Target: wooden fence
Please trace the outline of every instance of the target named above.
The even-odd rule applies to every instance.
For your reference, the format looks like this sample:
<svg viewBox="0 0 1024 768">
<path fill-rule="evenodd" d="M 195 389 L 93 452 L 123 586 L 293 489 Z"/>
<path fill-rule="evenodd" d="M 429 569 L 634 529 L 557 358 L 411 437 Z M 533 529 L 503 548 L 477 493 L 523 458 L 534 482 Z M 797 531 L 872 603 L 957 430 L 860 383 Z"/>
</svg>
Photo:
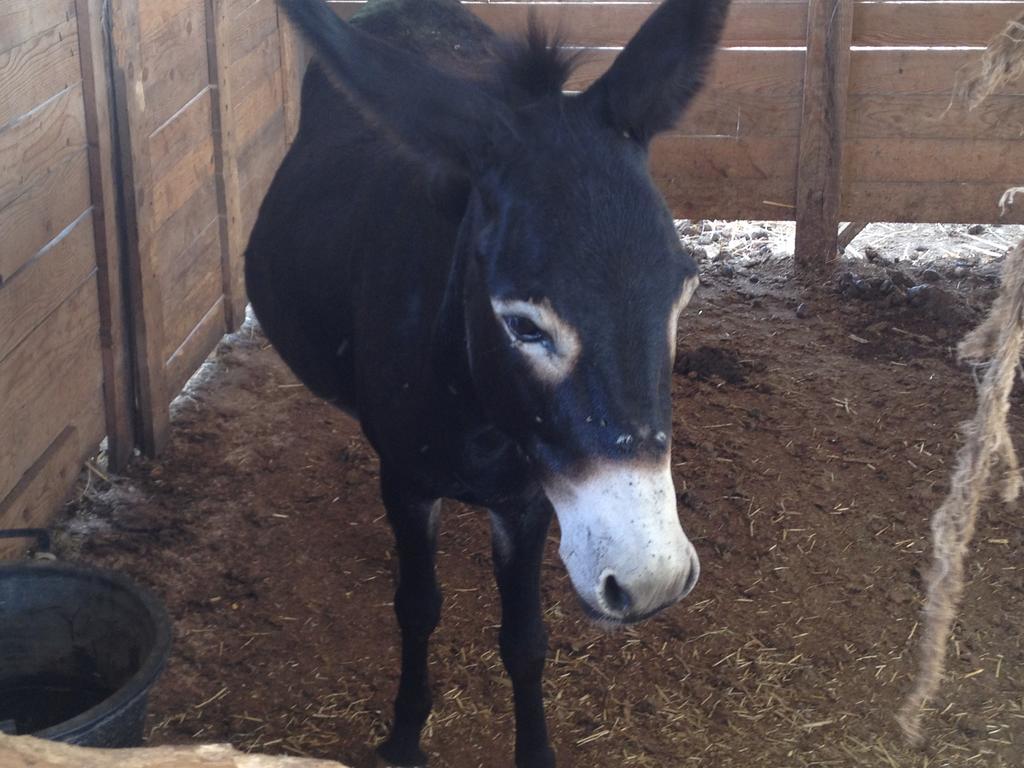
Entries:
<svg viewBox="0 0 1024 768">
<path fill-rule="evenodd" d="M 137 444 L 149 453 L 158 453 L 168 434 L 168 404 L 224 333 L 240 325 L 245 305 L 241 257 L 259 202 L 297 124 L 297 82 L 289 78 L 294 40 L 281 24 L 275 0 L 0 0 L 0 528 L 22 527 L 43 521 L 65 496 L 84 461 L 106 435 L 112 466 L 122 467 Z"/>
<path fill-rule="evenodd" d="M 1024 8 L 1022 2 L 863 2 L 851 0 L 736 0 L 706 90 L 698 97 L 677 131 L 656 141 L 652 149 L 652 170 L 678 217 L 738 219 L 794 219 L 798 222 L 797 258 L 806 264 L 823 263 L 835 251 L 838 220 L 909 222 L 948 221 L 1024 223 L 1024 206 L 1002 220 L 997 202 L 1005 188 L 1020 183 L 1024 151 L 1024 81 L 1007 87 L 977 111 L 947 110 L 957 70 Z M 522 29 L 531 4 L 541 20 L 564 31 L 565 43 L 585 49 L 584 63 L 568 85 L 580 90 L 600 75 L 657 4 L 648 2 L 465 2 L 492 27 L 512 33 Z M 337 0 L 333 3 L 340 16 L 348 17 L 363 4 L 358 0 Z"/>
<path fill-rule="evenodd" d="M 148 453 L 159 453 L 168 432 L 168 404 L 224 333 L 241 325 L 245 304 L 242 256 L 257 207 L 295 127 L 295 113 L 285 114 L 281 22 L 275 0 L 123 0 L 111 20 L 115 88 L 129 258 L 129 280 L 142 445 Z"/>
<path fill-rule="evenodd" d="M 109 432 L 121 459 L 132 444 L 127 439 L 130 393 L 125 385 L 127 368 L 123 323 L 112 315 L 121 302 L 109 113 L 100 29 L 89 20 L 100 15 L 96 0 L 27 0 L 0 3 L 0 527 L 15 527 L 31 523 L 61 502 L 84 459 Z"/>
<path fill-rule="evenodd" d="M 297 125 L 300 55 L 274 0 L 0 0 L 0 527 L 17 527 L 45 518 L 69 488 L 79 466 L 106 434 L 113 466 L 122 466 L 136 446 L 158 453 L 168 435 L 168 404 L 224 332 L 240 325 L 245 305 L 241 255 L 261 197 Z M 852 0 L 737 0 L 707 87 L 676 131 L 656 141 L 651 168 L 679 217 L 797 219 L 799 256 L 821 263 L 833 250 L 837 220 L 997 222 L 999 193 L 1020 181 L 1024 131 L 1024 83 L 1008 86 L 975 112 L 946 111 L 957 69 L 1024 7 L 1024 2 L 863 2 Z M 656 5 L 648 2 L 542 2 L 532 6 L 544 22 L 561 26 L 568 43 L 588 50 L 569 87 L 581 89 L 600 74 Z M 530 3 L 467 2 L 472 10 L 501 32 L 522 30 Z M 363 3 L 343 0 L 332 5 L 348 17 Z M 1024 222 L 1020 207 L 1007 221 Z"/>
</svg>

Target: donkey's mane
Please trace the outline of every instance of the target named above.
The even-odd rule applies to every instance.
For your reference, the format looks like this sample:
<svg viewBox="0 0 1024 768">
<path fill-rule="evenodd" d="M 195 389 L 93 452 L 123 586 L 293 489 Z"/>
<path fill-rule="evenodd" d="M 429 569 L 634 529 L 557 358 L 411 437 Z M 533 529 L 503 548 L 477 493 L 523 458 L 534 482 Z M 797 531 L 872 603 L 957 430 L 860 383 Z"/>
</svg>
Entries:
<svg viewBox="0 0 1024 768">
<path fill-rule="evenodd" d="M 579 53 L 563 48 L 558 31 L 547 29 L 538 22 L 535 14 L 530 12 L 526 32 L 518 38 L 506 39 L 499 49 L 497 73 L 500 86 L 512 102 L 533 101 L 552 94 L 560 93 L 565 83 L 578 63 Z"/>
</svg>

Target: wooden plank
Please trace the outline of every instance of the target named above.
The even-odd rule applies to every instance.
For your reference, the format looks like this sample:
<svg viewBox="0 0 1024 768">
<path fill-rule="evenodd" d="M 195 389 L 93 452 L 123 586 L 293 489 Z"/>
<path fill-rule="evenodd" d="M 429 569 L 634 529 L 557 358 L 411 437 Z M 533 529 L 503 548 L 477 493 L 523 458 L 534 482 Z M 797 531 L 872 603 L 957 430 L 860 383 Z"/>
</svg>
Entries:
<svg viewBox="0 0 1024 768">
<path fill-rule="evenodd" d="M 1024 2 L 917 2 L 913 3 L 874 2 L 857 4 L 854 23 L 854 46 L 942 46 L 987 45 L 990 39 L 1004 29 L 1008 21 L 1024 13 Z"/>
<path fill-rule="evenodd" d="M 270 35 L 264 39 L 244 56 L 232 63 L 227 70 L 230 77 L 230 88 L 232 95 L 231 107 L 235 108 L 260 84 L 277 76 L 281 67 L 280 46 L 280 39 L 278 35 Z"/>
<path fill-rule="evenodd" d="M 0 362 L 37 327 L 87 279 L 95 272 L 94 231 L 90 208 L 54 241 L 49 244 L 36 258 L 0 289 L 0 328 L 5 329 L 0 336 Z"/>
<path fill-rule="evenodd" d="M 1024 96 L 992 96 L 974 110 L 959 108 L 949 109 L 949 95 L 911 94 L 892 95 L 851 95 L 848 112 L 847 135 L 851 138 L 947 138 L 973 139 L 978 137 L 1019 141 L 1024 135 Z"/>
<path fill-rule="evenodd" d="M 650 165 L 660 173 L 676 175 L 692 179 L 698 184 L 707 179 L 742 181 L 746 180 L 795 179 L 798 147 L 796 138 L 736 139 L 729 137 L 691 137 L 669 134 L 655 140 L 652 146 Z"/>
<path fill-rule="evenodd" d="M 153 132 L 189 102 L 210 83 L 206 50 L 206 24 L 204 0 L 191 0 L 180 12 L 165 23 L 155 27 L 150 35 L 142 39 L 141 51 L 143 67 L 141 71 L 145 100 L 143 109 L 149 132 Z"/>
<path fill-rule="evenodd" d="M 0 363 L 0 425 L 4 438 L 0 443 L 0 495 L 6 495 L 67 425 L 81 414 L 94 414 L 102 434 L 103 404 L 101 393 L 103 375 L 99 335 L 99 316 L 95 280 L 87 280 L 37 328 Z"/>
<path fill-rule="evenodd" d="M 245 315 L 244 266 L 242 259 L 243 244 L 240 235 L 240 189 L 236 155 L 239 144 L 239 118 L 233 95 L 235 87 L 230 67 L 232 56 L 232 24 L 235 17 L 228 16 L 231 9 L 226 0 L 208 0 L 207 12 L 211 29 L 208 53 L 211 81 L 217 84 L 215 119 L 217 197 L 219 216 L 221 283 L 223 296 L 222 313 L 227 329 L 234 330 L 241 326 Z"/>
<path fill-rule="evenodd" d="M 1024 146 L 1019 142 L 948 139 L 855 139 L 846 141 L 844 177 L 853 181 L 943 182 L 1003 183 L 1007 188 L 1020 181 L 1021 165 L 1007 162 L 1014 155 L 1024 158 Z"/>
<path fill-rule="evenodd" d="M 726 91 L 743 95 L 800 96 L 805 64 L 805 52 L 797 50 L 733 50 L 720 50 L 713 61 L 706 80 L 705 91 Z M 581 90 L 590 84 L 608 68 L 617 55 L 616 51 L 589 49 L 582 52 L 581 64 L 567 82 L 566 90 Z"/>
<path fill-rule="evenodd" d="M 188 337 L 167 362 L 167 379 L 169 383 L 168 391 L 178 393 L 191 376 L 201 365 L 223 336 L 225 327 L 224 304 L 224 297 L 221 296 Z"/>
<path fill-rule="evenodd" d="M 179 19 L 198 7 L 196 0 L 137 0 L 139 23 L 139 31 L 144 45 L 150 45 L 156 40 L 165 35 L 165 30 L 179 23 Z"/>
<path fill-rule="evenodd" d="M 226 52 L 228 57 L 225 63 L 229 68 L 259 45 L 264 40 L 277 37 L 277 8 L 275 0 L 257 0 L 227 22 L 227 39 Z"/>
<path fill-rule="evenodd" d="M 81 463 L 80 441 L 76 427 L 68 425 L 47 448 L 9 493 L 0 500 L 0 529 L 37 528 L 47 527 L 77 478 Z M 29 542 L 4 540 L 0 542 L 0 560 L 19 557 Z"/>
<path fill-rule="evenodd" d="M 38 35 L 74 17 L 74 0 L 6 0 L 0 4 L 0 52 L 5 51 Z"/>
<path fill-rule="evenodd" d="M 565 44 L 592 46 L 623 46 L 657 7 L 657 3 L 619 2 L 539 3 L 533 2 L 462 2 L 495 31 L 508 36 L 516 36 L 525 30 L 528 11 L 532 8 L 545 28 L 561 30 Z M 803 46 L 806 26 L 806 0 L 787 0 L 772 3 L 738 0 L 733 5 L 728 22 L 723 33 L 722 44 L 728 46 L 772 45 L 777 46 Z M 335 1 L 329 3 L 341 18 L 349 18 L 365 3 L 348 0 Z"/>
<path fill-rule="evenodd" d="M 0 54 L 0 93 L 3 97 L 0 101 L 0 127 L 5 125 L 68 88 L 80 79 L 80 65 L 78 59 L 77 28 L 76 18 L 72 18 Z"/>
<path fill-rule="evenodd" d="M 338 762 L 324 759 L 254 755 L 236 750 L 230 746 L 206 744 L 181 747 L 168 746 L 124 749 L 106 749 L 74 746 L 27 736 L 7 736 L 0 733 L 0 765 L 9 768 L 258 768 L 349 768 Z"/>
<path fill-rule="evenodd" d="M 234 139 L 237 145 L 245 144 L 264 126 L 265 122 L 283 106 L 283 96 L 281 80 L 278 71 L 262 82 L 243 97 L 238 98 L 238 103 L 232 110 L 234 126 Z"/>
<path fill-rule="evenodd" d="M 169 359 L 202 320 L 210 307 L 222 296 L 221 247 L 219 220 L 213 220 L 189 248 L 172 261 L 162 277 L 167 311 L 164 337 L 166 346 L 165 355 Z"/>
<path fill-rule="evenodd" d="M 77 84 L 60 93 L 32 112 L 9 124 L 0 131 L 0 208 L 6 207 L 30 185 L 54 168 L 80 153 L 86 145 L 86 137 L 81 85 Z"/>
<path fill-rule="evenodd" d="M 805 56 L 802 50 L 723 50 L 718 53 L 709 73 L 707 86 L 699 93 L 683 117 L 677 130 L 688 135 L 749 137 L 784 136 L 799 136 Z M 588 61 L 567 82 L 567 90 L 581 90 L 591 83 L 614 60 L 614 52 L 594 51 L 587 54 Z"/>
<path fill-rule="evenodd" d="M 773 96 L 799 95 L 804 77 L 804 52 L 799 50 L 745 50 L 727 49 L 716 52 L 705 86 L 707 90 L 728 90 L 744 94 L 769 94 Z M 601 76 L 615 58 L 617 51 L 591 48 L 582 51 L 580 65 L 565 83 L 566 90 L 581 90 Z"/>
<path fill-rule="evenodd" d="M 285 148 L 285 119 L 283 107 L 278 109 L 255 134 L 250 137 L 247 143 L 238 150 L 237 157 L 239 182 L 243 187 L 258 179 L 267 183 L 279 166 L 283 157 Z"/>
<path fill-rule="evenodd" d="M 801 95 L 774 95 L 770 93 L 742 93 L 721 89 L 717 90 L 705 89 L 698 94 L 683 116 L 676 130 L 682 134 L 700 136 L 762 137 L 795 137 L 799 135 L 801 115 Z"/>
<path fill-rule="evenodd" d="M 183 158 L 212 140 L 212 131 L 213 89 L 208 86 L 149 138 L 149 151 L 151 162 L 151 171 L 154 181 L 169 175 Z"/>
<path fill-rule="evenodd" d="M 562 30 L 567 44 L 594 46 L 624 46 L 651 14 L 658 3 L 623 3 L 611 2 L 544 4 L 515 2 L 487 3 L 466 3 L 475 14 L 501 34 L 515 36 L 525 30 L 528 9 L 532 8 L 546 28 Z M 722 46 L 785 45 L 800 46 L 805 42 L 802 30 L 806 28 L 806 0 L 767 4 L 740 0 L 734 3 L 722 37 Z"/>
<path fill-rule="evenodd" d="M 198 272 L 212 272 L 219 277 L 219 267 L 210 270 L 210 261 L 203 261 L 211 250 L 219 253 L 218 234 L 218 217 L 215 215 L 207 221 L 206 225 L 190 232 L 188 236 L 190 240 L 183 249 L 174 255 L 160 261 L 159 277 L 165 298 L 165 306 L 178 314 L 183 297 L 204 277 Z M 182 322 L 190 330 L 200 319 L 213 302 L 213 298 L 202 305 L 201 310 Z M 167 344 L 169 354 L 180 345 L 186 334 L 182 333 L 174 340 Z M 169 318 L 167 327 L 170 328 L 175 321 Z"/>
<path fill-rule="evenodd" d="M 103 389 L 108 465 L 115 472 L 123 470 L 131 458 L 135 447 L 134 426 L 134 384 L 129 362 L 131 354 L 123 288 L 119 226 L 117 215 L 117 185 L 112 118 L 109 48 L 104 21 L 105 0 L 77 0 L 76 9 L 88 146 L 89 171 L 100 321 L 100 330 L 104 384 Z"/>
<path fill-rule="evenodd" d="M 793 218 L 795 209 L 795 185 L 793 180 L 772 179 L 763 181 L 749 180 L 741 184 L 728 180 L 709 180 L 696 184 L 684 176 L 668 176 L 662 169 L 656 169 L 653 175 L 670 209 L 677 218 L 752 219 L 780 220 Z"/>
<path fill-rule="evenodd" d="M 44 247 L 91 205 L 90 181 L 87 149 L 82 149 L 70 159 L 53 168 L 22 190 L 22 194 L 0 209 L 0 274 L 0 286 L 10 279 Z"/>
<path fill-rule="evenodd" d="M 280 165 L 280 156 L 275 163 L 268 157 L 258 158 L 260 162 L 248 166 L 246 183 L 241 187 L 240 198 L 242 243 L 247 246 L 261 205 Z"/>
<path fill-rule="evenodd" d="M 797 176 L 796 241 L 794 255 L 797 268 L 804 270 L 820 270 L 836 258 L 840 203 L 843 139 L 846 123 L 846 107 L 853 15 L 853 0 L 810 0 L 808 13 L 807 52 L 804 80 L 804 99 Z"/>
<path fill-rule="evenodd" d="M 229 24 L 235 18 L 242 13 L 252 5 L 261 0 L 222 0 L 226 5 L 225 10 L 227 19 Z"/>
<path fill-rule="evenodd" d="M 166 173 L 158 179 L 154 179 L 151 189 L 152 209 L 152 227 L 159 227 L 194 194 L 202 186 L 215 184 L 214 140 L 212 135 L 206 135 L 199 144 L 180 157 Z M 159 258 L 160 254 L 154 254 Z"/>
<path fill-rule="evenodd" d="M 899 50 L 867 49 L 853 51 L 851 55 L 849 93 L 854 94 L 940 94 L 949 99 L 959 70 L 965 65 L 976 60 L 981 55 L 981 51 L 963 50 Z M 992 95 L 1024 95 L 1024 78 L 1008 83 Z"/>
<path fill-rule="evenodd" d="M 285 14 L 278 5 L 278 22 L 280 45 L 281 74 L 286 126 L 286 144 L 290 145 L 299 127 L 301 100 L 301 87 L 308 60 L 308 51 L 301 37 L 289 22 Z"/>
<path fill-rule="evenodd" d="M 795 136 L 799 135 L 805 55 L 802 50 L 722 50 L 718 52 L 709 73 L 707 85 L 697 96 L 680 123 L 679 131 L 690 135 L 752 137 L 781 136 Z M 618 51 L 590 49 L 582 52 L 581 64 L 567 83 L 567 91 L 583 90 L 606 70 L 617 55 Z M 743 9 L 733 10 L 733 17 Z"/>
<path fill-rule="evenodd" d="M 188 248 L 198 233 L 202 232 L 208 224 L 218 218 L 217 195 L 215 184 L 208 184 L 202 186 L 159 227 L 152 237 L 153 252 L 157 255 L 156 262 L 158 275 L 162 274 L 168 262 L 172 262 Z"/>
<path fill-rule="evenodd" d="M 257 217 L 260 206 L 265 196 L 273 177 L 273 171 L 265 176 L 254 177 L 249 183 L 242 187 L 240 193 L 240 230 L 243 242 L 247 244 Z"/>
<path fill-rule="evenodd" d="M 138 436 L 142 449 L 150 456 L 156 456 L 165 445 L 169 434 L 169 415 L 163 356 L 163 310 L 152 242 L 151 175 L 143 69 L 137 0 L 125 0 L 111 20 L 115 114 L 121 175 L 119 186 L 123 193 L 125 259 L 134 354 L 139 429 Z"/>
<path fill-rule="evenodd" d="M 966 62 L 978 56 L 980 52 L 967 50 L 899 51 L 853 51 L 850 67 L 850 93 L 942 93 L 948 96 L 956 71 Z M 724 74 L 714 75 L 707 90 L 729 87 L 733 82 L 744 83 L 753 73 L 756 83 L 778 66 L 771 61 L 799 60 L 802 64 L 803 54 L 799 51 L 746 51 L 724 50 L 717 55 L 714 69 Z M 617 51 L 595 51 L 587 55 L 589 60 L 570 82 L 570 90 L 578 89 L 592 82 L 614 59 Z M 803 76 L 792 77 L 790 62 L 773 74 L 772 81 L 783 92 L 787 83 L 799 89 Z M 1023 85 L 1017 84 L 1004 92 L 1020 94 Z M 730 16 L 735 17 L 742 9 L 737 5 Z M 735 67 L 723 65 L 736 61 Z"/>
<path fill-rule="evenodd" d="M 1006 188 L 1006 184 L 886 182 L 850 181 L 844 185 L 842 213 L 843 219 L 900 222 L 987 223 L 996 224 L 1024 224 L 1024 206 L 1015 206 L 1006 218 L 1001 218 L 998 202 Z"/>
</svg>

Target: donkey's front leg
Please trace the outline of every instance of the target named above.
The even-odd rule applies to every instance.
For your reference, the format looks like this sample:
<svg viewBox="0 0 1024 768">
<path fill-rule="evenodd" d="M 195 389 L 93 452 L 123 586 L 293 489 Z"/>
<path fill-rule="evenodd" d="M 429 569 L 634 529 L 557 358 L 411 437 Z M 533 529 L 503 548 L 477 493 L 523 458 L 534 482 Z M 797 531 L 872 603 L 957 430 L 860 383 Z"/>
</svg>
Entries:
<svg viewBox="0 0 1024 768">
<path fill-rule="evenodd" d="M 492 515 L 492 539 L 495 573 L 502 604 L 502 623 L 500 633 L 500 649 L 502 658 L 513 685 L 516 731 L 515 759 L 517 768 L 554 768 L 555 756 L 549 744 L 542 699 L 542 678 L 547 648 L 547 632 L 542 619 L 540 599 L 540 566 L 552 510 L 547 500 L 541 497 L 526 505 L 493 510 Z"/>
<path fill-rule="evenodd" d="M 382 494 L 389 521 L 394 532 L 399 560 L 399 572 L 394 607 L 401 633 L 402 647 L 400 683 L 394 706 L 394 721 L 390 735 L 378 748 L 378 754 L 390 764 L 400 766 L 426 766 L 427 759 L 419 744 L 421 732 L 432 706 L 427 667 L 428 641 L 440 618 L 442 598 L 436 579 L 434 565 L 437 519 L 441 502 L 434 499 L 425 499 L 414 493 L 399 479 L 389 474 L 383 466 L 381 476 Z"/>
</svg>

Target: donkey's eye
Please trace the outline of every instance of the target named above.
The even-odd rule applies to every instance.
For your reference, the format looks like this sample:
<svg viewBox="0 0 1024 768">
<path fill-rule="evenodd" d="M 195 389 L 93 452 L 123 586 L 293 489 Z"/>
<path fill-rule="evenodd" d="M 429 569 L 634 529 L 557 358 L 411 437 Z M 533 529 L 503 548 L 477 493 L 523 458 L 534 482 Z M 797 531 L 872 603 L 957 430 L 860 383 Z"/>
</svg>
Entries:
<svg viewBox="0 0 1024 768">
<path fill-rule="evenodd" d="M 551 337 L 530 319 L 522 315 L 506 315 L 504 320 L 509 330 L 515 339 L 523 343 L 534 344 L 549 342 Z"/>
</svg>

